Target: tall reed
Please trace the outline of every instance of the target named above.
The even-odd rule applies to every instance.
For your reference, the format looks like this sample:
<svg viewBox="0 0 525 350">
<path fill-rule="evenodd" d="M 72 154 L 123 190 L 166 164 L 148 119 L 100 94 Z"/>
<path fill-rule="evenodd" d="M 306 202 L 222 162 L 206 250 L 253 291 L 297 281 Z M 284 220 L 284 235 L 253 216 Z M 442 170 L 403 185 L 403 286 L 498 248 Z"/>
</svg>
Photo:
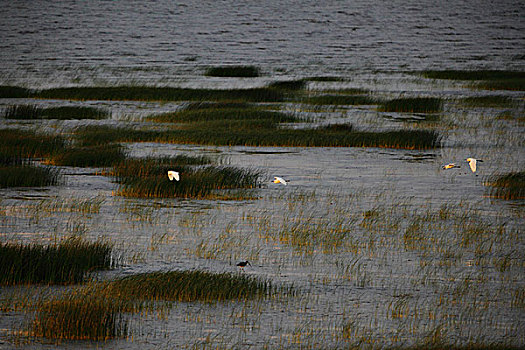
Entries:
<svg viewBox="0 0 525 350">
<path fill-rule="evenodd" d="M 25 245 L 18 243 L 5 243 L 0 245 L 0 284 L 8 285 L 38 283 L 55 284 L 72 284 L 84 281 L 87 272 L 99 269 L 106 269 L 112 267 L 112 246 L 104 241 L 88 242 L 78 237 L 72 237 L 61 242 L 45 246 L 36 244 Z"/>
<path fill-rule="evenodd" d="M 518 172 L 513 172 L 501 175 L 495 175 L 489 178 L 485 184 L 492 187 L 490 192 L 492 196 L 499 198 L 510 200 L 519 199 L 525 199 L 525 171 Z"/>
<path fill-rule="evenodd" d="M 37 306 L 36 315 L 31 327 L 31 334 L 36 337 L 41 337 L 51 339 L 85 340 L 100 341 L 126 336 L 128 332 L 128 321 L 124 317 L 122 311 L 122 303 L 114 298 L 109 298 L 104 294 L 88 288 L 53 297 L 44 301 Z"/>
<path fill-rule="evenodd" d="M 204 271 L 192 270 L 190 271 L 176 271 L 145 273 L 134 275 L 109 282 L 106 290 L 109 295 L 116 295 L 125 300 L 159 300 L 191 302 L 195 301 L 214 302 L 218 301 L 260 298 L 265 297 L 276 290 L 269 281 L 241 274 L 221 273 L 215 273 Z"/>
<path fill-rule="evenodd" d="M 38 166 L 34 166 L 30 164 L 13 164 L 9 165 L 0 165 L 0 188 L 23 187 L 41 187 L 59 185 L 61 177 L 59 170 L 50 167 Z"/>
</svg>

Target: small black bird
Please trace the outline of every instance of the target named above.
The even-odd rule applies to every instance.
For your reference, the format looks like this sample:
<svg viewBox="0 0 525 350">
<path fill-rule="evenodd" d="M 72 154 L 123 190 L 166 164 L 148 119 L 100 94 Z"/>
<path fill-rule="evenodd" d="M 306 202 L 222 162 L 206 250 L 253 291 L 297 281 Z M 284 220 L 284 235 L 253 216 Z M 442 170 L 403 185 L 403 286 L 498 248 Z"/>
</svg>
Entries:
<svg viewBox="0 0 525 350">
<path fill-rule="evenodd" d="M 243 268 L 248 265 L 252 266 L 251 265 L 250 262 L 246 260 L 247 261 L 242 261 L 238 263 L 237 262 L 237 266 Z"/>
</svg>

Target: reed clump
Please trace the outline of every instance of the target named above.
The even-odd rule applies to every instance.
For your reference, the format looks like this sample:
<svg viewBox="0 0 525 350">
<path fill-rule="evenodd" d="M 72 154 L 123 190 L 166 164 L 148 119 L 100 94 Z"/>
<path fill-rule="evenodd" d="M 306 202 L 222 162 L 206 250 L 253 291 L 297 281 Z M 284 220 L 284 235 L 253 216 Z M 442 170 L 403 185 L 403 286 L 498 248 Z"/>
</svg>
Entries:
<svg viewBox="0 0 525 350">
<path fill-rule="evenodd" d="M 0 153 L 6 158 L 10 157 L 13 158 L 27 159 L 32 158 L 44 158 L 63 150 L 65 146 L 65 140 L 60 136 L 50 135 L 36 132 L 31 130 L 7 129 L 0 129 Z"/>
<path fill-rule="evenodd" d="M 276 290 L 269 281 L 241 274 L 221 273 L 215 273 L 204 271 L 192 270 L 190 271 L 176 271 L 145 273 L 133 275 L 109 282 L 106 288 L 106 294 L 116 296 L 123 300 L 148 300 L 155 301 L 159 300 L 170 301 L 191 302 L 195 301 L 212 302 L 231 300 L 240 300 L 267 297 Z"/>
<path fill-rule="evenodd" d="M 33 92 L 29 89 L 24 88 L 15 86 L 0 86 L 0 98 L 27 98 L 31 96 Z"/>
<path fill-rule="evenodd" d="M 518 172 L 513 172 L 502 175 L 496 175 L 491 177 L 486 183 L 486 185 L 491 186 L 491 196 L 508 200 L 525 199 L 525 171 Z"/>
<path fill-rule="evenodd" d="M 50 163 L 54 165 L 82 167 L 108 167 L 124 160 L 126 155 L 122 148 L 122 146 L 118 144 L 103 144 L 103 145 L 84 147 L 68 147 L 62 152 L 51 156 Z"/>
<path fill-rule="evenodd" d="M 264 110 L 264 109 L 256 107 L 234 107 L 220 106 L 220 108 L 213 107 L 207 108 L 201 108 L 197 109 L 193 108 L 175 112 L 162 114 L 151 116 L 148 119 L 159 122 L 181 122 L 186 123 L 193 122 L 212 121 L 219 120 L 223 121 L 234 120 L 267 120 L 275 123 L 288 122 L 296 122 L 300 120 L 293 116 L 281 112 Z"/>
<path fill-rule="evenodd" d="M 212 198 L 217 196 L 217 191 L 235 189 L 247 189 L 259 187 L 259 179 L 260 175 L 259 171 L 228 167 L 210 166 L 195 168 L 188 166 L 173 165 L 169 168 L 180 172 L 180 181 L 170 181 L 167 176 L 167 169 L 160 167 L 154 171 L 146 170 L 141 171 L 139 175 L 131 174 L 124 175 L 122 169 L 117 167 L 115 171 L 117 175 L 116 179 L 120 186 L 117 194 L 130 197 L 151 198 L 168 198 L 172 197 L 191 198 Z M 166 170 L 159 171 L 161 168 Z"/>
<path fill-rule="evenodd" d="M 505 96 L 476 96 L 474 97 L 470 97 L 464 98 L 460 100 L 461 103 L 470 107 L 508 107 L 513 106 L 514 102 L 512 98 Z"/>
<path fill-rule="evenodd" d="M 126 142 L 132 142 L 151 141 L 155 139 L 157 132 L 139 130 L 129 127 L 118 127 L 106 125 L 91 125 L 89 126 L 84 126 L 76 128 L 74 132 L 75 134 L 75 138 L 79 147 L 91 147 L 109 145 L 113 143 Z"/>
<path fill-rule="evenodd" d="M 0 164 L 0 188 L 25 187 L 41 187 L 59 185 L 61 178 L 59 170 L 49 167 L 32 165 L 28 163 L 26 164 L 16 164 L 4 165 Z"/>
<path fill-rule="evenodd" d="M 81 106 L 71 106 L 49 107 L 41 107 L 33 105 L 14 105 L 8 107 L 2 116 L 7 119 L 22 119 L 26 120 L 33 119 L 57 119 L 61 120 L 74 119 L 95 119 L 97 120 L 109 118 L 111 115 L 109 111 L 100 108 Z"/>
<path fill-rule="evenodd" d="M 521 71 L 499 70 L 449 70 L 435 71 L 431 70 L 422 72 L 421 75 L 428 78 L 435 79 L 463 80 L 470 81 L 479 81 L 471 86 L 473 87 L 491 90 L 508 90 L 525 91 L 525 72 Z"/>
<path fill-rule="evenodd" d="M 399 98 L 383 102 L 379 106 L 379 111 L 392 112 L 398 112 L 421 113 L 431 113 L 440 112 L 442 109 L 443 100 L 439 98 L 429 97 L 416 97 L 412 98 Z"/>
<path fill-rule="evenodd" d="M 311 96 L 300 101 L 303 103 L 314 105 L 373 105 L 378 104 L 378 100 L 369 96 L 363 95 L 335 95 L 327 95 Z"/>
<path fill-rule="evenodd" d="M 75 87 L 46 89 L 35 92 L 31 97 L 51 99 L 88 100 L 126 100 L 149 101 L 237 101 L 260 102 L 276 102 L 283 101 L 284 94 L 276 89 L 266 88 L 234 89 L 193 89 L 187 88 L 165 87 L 135 86 L 114 86 L 112 87 Z"/>
<path fill-rule="evenodd" d="M 255 66 L 237 65 L 233 65 L 231 66 L 227 66 L 209 67 L 205 72 L 204 76 L 217 77 L 260 77 L 260 72 L 259 68 Z"/>
<path fill-rule="evenodd" d="M 272 89 L 282 90 L 289 91 L 295 91 L 304 89 L 306 86 L 307 80 L 303 79 L 299 79 L 297 80 L 292 80 L 276 81 L 269 84 L 268 87 Z"/>
<path fill-rule="evenodd" d="M 111 258 L 112 246 L 108 243 L 100 241 L 94 242 L 89 242 L 77 237 L 72 237 L 55 244 L 45 245 L 34 244 L 26 245 L 18 243 L 5 243 L 0 245 L 0 284 L 5 285 L 28 284 L 73 284 L 83 282 L 88 272 L 100 269 L 107 269 L 113 267 Z"/>
<path fill-rule="evenodd" d="M 117 299 L 109 298 L 105 294 L 94 292 L 91 288 L 78 291 L 53 297 L 40 303 L 37 307 L 35 318 L 31 326 L 31 334 L 36 337 L 41 337 L 51 339 L 85 340 L 100 341 L 127 336 L 128 330 L 128 322 L 122 313 L 123 305 Z"/>
</svg>

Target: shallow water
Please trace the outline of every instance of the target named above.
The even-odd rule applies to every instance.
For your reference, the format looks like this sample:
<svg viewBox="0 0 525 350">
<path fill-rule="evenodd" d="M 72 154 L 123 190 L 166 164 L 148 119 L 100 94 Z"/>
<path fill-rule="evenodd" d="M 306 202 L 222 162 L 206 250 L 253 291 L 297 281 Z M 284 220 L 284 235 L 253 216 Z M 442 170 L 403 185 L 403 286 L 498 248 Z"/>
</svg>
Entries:
<svg viewBox="0 0 525 350">
<path fill-rule="evenodd" d="M 130 315 L 132 337 L 104 342 L 61 342 L 59 348 L 185 348 L 221 345 L 227 348 L 342 348 L 357 344 L 363 347 L 410 346 L 434 338 L 457 344 L 492 343 L 525 344 L 524 301 L 524 200 L 508 201 L 491 198 L 484 182 L 491 175 L 524 169 L 523 121 L 497 119 L 508 107 L 472 108 L 456 103 L 455 98 L 493 94 L 509 96 L 518 103 L 509 109 L 517 116 L 523 116 L 523 92 L 476 91 L 456 82 L 427 80 L 403 72 L 431 68 L 466 69 L 524 69 L 524 4 L 515 1 L 491 2 L 457 1 L 441 7 L 430 1 L 380 3 L 364 1 L 294 2 L 186 2 L 183 6 L 167 2 L 3 2 L 0 84 L 15 84 L 33 88 L 76 85 L 135 84 L 229 88 L 262 86 L 273 80 L 322 75 L 345 77 L 343 82 L 310 82 L 309 90 L 356 88 L 370 89 L 380 97 L 437 96 L 445 98 L 444 110 L 437 124 L 418 121 L 415 115 L 377 112 L 373 106 L 311 107 L 284 103 L 281 109 L 314 118 L 315 123 L 350 122 L 358 129 L 430 128 L 441 132 L 443 148 L 421 151 L 369 148 L 282 148 L 226 147 L 140 143 L 126 145 L 130 156 L 207 155 L 222 163 L 263 170 L 262 187 L 249 192 L 259 199 L 236 201 L 126 198 L 115 195 L 116 184 L 95 169 L 62 167 L 64 185 L 38 189 L 0 189 L 0 240 L 46 243 L 74 233 L 93 240 L 101 236 L 114 242 L 122 267 L 99 275 L 101 279 L 140 272 L 175 269 L 201 269 L 219 272 L 237 272 L 236 261 L 248 259 L 254 265 L 241 272 L 296 287 L 298 295 L 261 301 L 208 304 L 176 303 L 167 315 Z M 0 120 L 0 126 L 65 131 L 86 123 L 150 126 L 142 117 L 179 108 L 181 103 L 0 99 L 0 109 L 12 104 L 35 103 L 46 105 L 92 105 L 111 109 L 112 119 L 104 121 L 26 121 Z M 0 314 L 0 348 L 10 348 L 19 340 L 22 348 L 55 348 L 54 344 L 9 335 L 30 317 L 21 312 Z M 245 64 L 260 66 L 264 77 L 252 79 L 203 78 L 206 65 Z M 311 237 L 297 241 L 285 234 L 306 222 L 316 227 Z M 464 160 L 471 155 L 485 160 L 474 175 Z M 271 183 L 275 174 L 291 181 L 287 187 Z M 462 168 L 442 171 L 442 164 L 458 162 Z M 79 211 L 81 201 L 91 203 L 91 212 Z M 342 238 L 336 235 L 340 226 L 345 230 Z M 13 290 L 2 288 L 2 296 Z"/>
</svg>

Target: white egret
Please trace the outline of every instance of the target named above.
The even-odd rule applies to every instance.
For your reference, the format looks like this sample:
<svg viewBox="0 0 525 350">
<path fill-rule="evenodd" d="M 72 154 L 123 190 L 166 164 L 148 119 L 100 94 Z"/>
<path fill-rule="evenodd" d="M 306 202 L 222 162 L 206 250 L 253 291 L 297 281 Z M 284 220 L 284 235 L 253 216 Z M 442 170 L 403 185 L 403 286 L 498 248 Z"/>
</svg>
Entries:
<svg viewBox="0 0 525 350">
<path fill-rule="evenodd" d="M 181 180 L 180 179 L 179 173 L 175 171 L 171 170 L 169 170 L 168 173 L 169 180 L 172 181 L 175 179 L 177 181 Z"/>
<path fill-rule="evenodd" d="M 450 164 L 443 165 L 442 168 L 443 169 L 460 168 L 460 166 L 454 163 L 448 163 Z"/>
<path fill-rule="evenodd" d="M 243 268 L 248 265 L 252 266 L 251 265 L 250 262 L 246 260 L 247 261 L 242 261 L 238 263 L 237 262 L 237 266 Z"/>
<path fill-rule="evenodd" d="M 469 164 L 470 168 L 472 172 L 476 172 L 477 168 L 477 162 L 483 162 L 482 160 L 473 158 L 467 158 L 466 160 Z"/>
<path fill-rule="evenodd" d="M 275 176 L 273 182 L 277 184 L 278 183 L 280 183 L 284 185 L 287 185 L 287 181 L 280 177 Z"/>
</svg>

